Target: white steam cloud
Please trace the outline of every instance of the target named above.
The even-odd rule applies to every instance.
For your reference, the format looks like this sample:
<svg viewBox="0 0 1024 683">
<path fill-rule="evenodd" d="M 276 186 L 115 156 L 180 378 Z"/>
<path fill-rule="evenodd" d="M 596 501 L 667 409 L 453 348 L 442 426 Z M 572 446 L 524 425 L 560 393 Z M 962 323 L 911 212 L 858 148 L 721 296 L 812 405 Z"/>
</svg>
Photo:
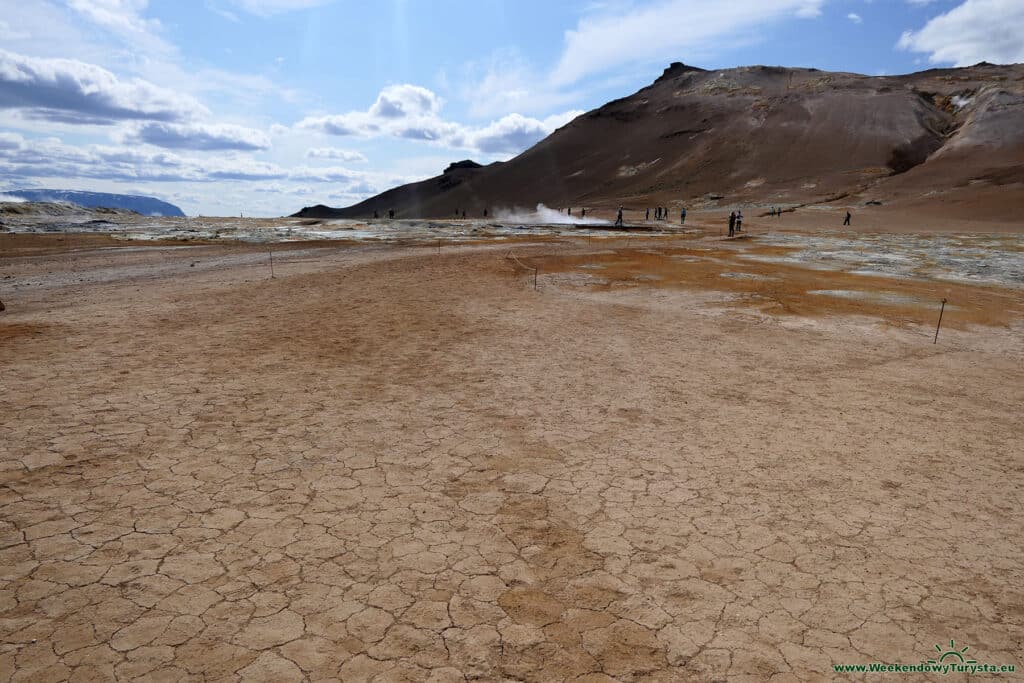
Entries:
<svg viewBox="0 0 1024 683">
<path fill-rule="evenodd" d="M 585 218 L 578 215 L 580 209 L 576 208 L 576 214 L 568 215 L 565 212 L 550 208 L 540 202 L 533 211 L 527 209 L 517 208 L 510 209 L 500 208 L 495 211 L 495 219 L 505 222 L 513 222 L 527 224 L 565 224 L 588 225 L 607 225 L 608 221 L 595 218 Z"/>
</svg>

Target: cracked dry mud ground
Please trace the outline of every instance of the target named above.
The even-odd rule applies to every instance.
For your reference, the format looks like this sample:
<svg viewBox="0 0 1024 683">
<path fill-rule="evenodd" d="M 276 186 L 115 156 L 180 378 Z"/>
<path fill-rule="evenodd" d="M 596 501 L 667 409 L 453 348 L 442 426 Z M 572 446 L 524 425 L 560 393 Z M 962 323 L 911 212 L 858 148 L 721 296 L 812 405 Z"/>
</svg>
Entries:
<svg viewBox="0 0 1024 683">
<path fill-rule="evenodd" d="M 48 261 L 8 260 L 11 273 L 48 270 L 58 280 L 19 292 L 0 322 L 0 409 L 0 680 L 160 680 L 527 681 L 830 680 L 833 662 L 919 661 L 946 639 L 969 645 L 979 660 L 1018 663 L 1024 624 L 1020 409 L 1024 384 L 1020 328 L 952 331 L 935 347 L 926 334 L 837 318 L 807 322 L 706 306 L 699 292 L 641 290 L 592 292 L 543 278 L 538 293 L 493 250 L 325 249 L 320 257 L 279 261 L 275 281 L 251 263 L 190 267 L 206 251 L 157 253 L 161 277 L 88 282 L 89 254 Z"/>
</svg>

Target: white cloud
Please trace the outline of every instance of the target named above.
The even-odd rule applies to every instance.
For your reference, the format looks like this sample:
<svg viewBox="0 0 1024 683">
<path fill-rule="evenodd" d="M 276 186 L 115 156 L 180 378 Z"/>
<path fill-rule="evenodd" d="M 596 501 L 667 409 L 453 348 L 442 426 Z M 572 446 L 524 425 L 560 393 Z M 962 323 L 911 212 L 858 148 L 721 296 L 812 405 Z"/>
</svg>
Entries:
<svg viewBox="0 0 1024 683">
<path fill-rule="evenodd" d="M 124 136 L 124 142 L 148 144 L 171 149 L 256 151 L 269 149 L 271 145 L 269 137 L 266 133 L 252 128 L 228 124 L 206 123 L 175 124 L 160 122 L 147 122 L 132 126 Z"/>
<path fill-rule="evenodd" d="M 6 150 L 19 149 L 24 143 L 24 138 L 20 135 L 16 133 L 0 132 L 0 150 Z"/>
<path fill-rule="evenodd" d="M 17 178 L 60 178 L 64 183 L 81 184 L 81 180 L 96 180 L 130 182 L 203 183 L 229 181 L 265 181 L 331 183 L 334 190 L 362 194 L 378 192 L 388 187 L 390 178 L 381 173 L 357 171 L 339 166 L 321 167 L 296 166 L 287 167 L 241 155 L 223 155 L 202 159 L 138 147 L 97 145 L 79 146 L 68 145 L 56 138 L 28 140 L 19 135 L 4 133 L 0 135 L 0 177 Z"/>
<path fill-rule="evenodd" d="M 847 19 L 854 23 L 858 24 L 862 23 L 862 19 L 860 15 L 850 12 L 852 13 L 847 14 Z"/>
<path fill-rule="evenodd" d="M 367 158 L 361 153 L 357 151 L 331 147 L 324 148 L 311 148 L 307 150 L 305 155 L 307 158 L 324 159 L 332 159 L 347 162 L 366 162 Z"/>
<path fill-rule="evenodd" d="M 49 59 L 29 57 L 0 49 L 0 109 L 20 109 L 33 118 L 76 123 L 109 124 L 116 120 L 139 119 L 166 121 L 186 120 L 209 112 L 199 102 L 190 96 L 159 87 L 141 79 L 121 80 L 109 71 L 95 65 L 69 59 Z"/>
<path fill-rule="evenodd" d="M 540 120 L 523 116 L 519 114 L 509 114 L 483 128 L 476 129 L 468 128 L 460 135 L 456 136 L 450 141 L 450 145 L 479 151 L 485 154 L 509 155 L 523 151 L 545 137 L 557 128 L 583 113 L 582 111 L 570 111 Z"/>
<path fill-rule="evenodd" d="M 967 0 L 957 7 L 928 21 L 920 30 L 904 32 L 896 45 L 900 48 L 916 52 L 928 53 L 928 60 L 933 63 L 949 63 L 955 66 L 966 66 L 982 61 L 1001 63 L 1013 63 L 1024 62 L 1024 3 L 1020 0 Z"/>
<path fill-rule="evenodd" d="M 161 27 L 159 21 L 152 19 L 147 19 L 142 16 L 148 5 L 148 0 L 67 0 L 68 6 L 82 16 L 98 26 L 115 34 L 131 44 L 150 53 L 155 52 L 173 53 L 176 49 L 159 35 Z"/>
<path fill-rule="evenodd" d="M 334 0 L 233 0 L 233 3 L 242 9 L 256 15 L 265 17 L 293 11 L 313 8 L 331 3 Z"/>
<path fill-rule="evenodd" d="M 471 150 L 486 154 L 507 154 L 521 151 L 543 138 L 555 128 L 581 113 L 577 111 L 566 112 L 540 120 L 516 114 L 510 114 L 483 127 L 472 127 L 445 120 L 439 115 L 443 100 L 428 89 L 407 84 L 386 87 L 381 92 L 372 106 L 366 111 L 305 118 L 297 124 L 298 128 L 339 136 L 379 137 L 386 136 L 430 142 L 444 146 Z"/>
<path fill-rule="evenodd" d="M 559 61 L 550 76 L 551 84 L 562 86 L 627 63 L 659 60 L 666 61 L 720 47 L 723 41 L 735 43 L 738 35 L 746 35 L 762 30 L 765 23 L 790 16 L 809 17 L 819 16 L 824 0 L 732 0 L 728 3 L 714 3 L 701 0 L 663 0 L 658 3 L 617 13 L 606 13 L 581 19 L 574 30 L 565 31 L 565 45 Z"/>
</svg>

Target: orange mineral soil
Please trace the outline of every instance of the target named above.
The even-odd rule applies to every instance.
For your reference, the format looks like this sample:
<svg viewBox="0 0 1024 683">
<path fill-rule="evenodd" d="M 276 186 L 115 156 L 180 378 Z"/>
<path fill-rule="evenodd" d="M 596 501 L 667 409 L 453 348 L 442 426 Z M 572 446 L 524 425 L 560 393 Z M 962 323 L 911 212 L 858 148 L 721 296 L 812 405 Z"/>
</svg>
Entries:
<svg viewBox="0 0 1024 683">
<path fill-rule="evenodd" d="M 952 639 L 978 662 L 1023 666 L 1024 475 L 1024 306 L 1021 289 L 997 284 L 819 270 L 763 237 L 729 241 L 705 233 L 672 237 L 593 237 L 441 244 L 294 243 L 275 251 L 273 279 L 264 246 L 219 243 L 172 247 L 99 237 L 0 236 L 0 416 L 0 680 L 547 681 L 834 680 L 834 664 L 919 663 Z M 932 343 L 940 298 L 948 299 L 938 344 Z"/>
</svg>

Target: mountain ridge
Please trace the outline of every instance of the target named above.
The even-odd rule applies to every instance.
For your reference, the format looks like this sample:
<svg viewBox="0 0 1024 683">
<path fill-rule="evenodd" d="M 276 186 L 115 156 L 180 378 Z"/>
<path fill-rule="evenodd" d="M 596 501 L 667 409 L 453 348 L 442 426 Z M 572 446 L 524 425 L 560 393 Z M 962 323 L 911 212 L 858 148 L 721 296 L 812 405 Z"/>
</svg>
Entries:
<svg viewBox="0 0 1024 683">
<path fill-rule="evenodd" d="M 184 212 L 179 207 L 153 197 L 138 195 L 130 195 L 71 190 L 42 189 L 7 190 L 0 194 L 18 197 L 33 202 L 67 202 L 87 208 L 123 209 L 149 216 L 185 216 Z"/>
<path fill-rule="evenodd" d="M 732 204 L 808 205 L 847 197 L 851 201 L 911 201 L 941 194 L 936 204 L 980 205 L 981 210 L 1002 214 L 1024 212 L 1024 201 L 993 191 L 1007 185 L 1024 185 L 1024 65 L 978 64 L 970 67 L 935 69 L 898 76 L 870 76 L 805 68 L 756 66 L 709 70 L 674 62 L 650 85 L 578 116 L 514 158 L 499 164 L 453 163 L 440 176 L 390 189 L 347 208 L 307 207 L 295 216 L 357 218 L 394 209 L 401 217 L 445 217 L 461 210 L 478 217 L 484 209 L 532 205 L 610 207 L 620 204 L 640 206 L 713 205 L 719 195 Z"/>
</svg>

